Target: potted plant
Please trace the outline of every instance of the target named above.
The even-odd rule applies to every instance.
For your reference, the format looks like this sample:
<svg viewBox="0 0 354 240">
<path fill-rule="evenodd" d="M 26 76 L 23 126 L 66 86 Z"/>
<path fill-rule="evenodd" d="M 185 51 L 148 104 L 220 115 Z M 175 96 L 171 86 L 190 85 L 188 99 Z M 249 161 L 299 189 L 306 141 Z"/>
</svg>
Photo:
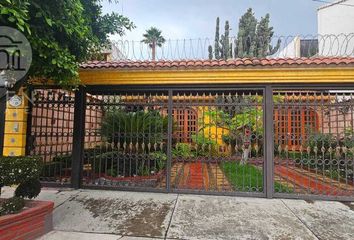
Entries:
<svg viewBox="0 0 354 240">
<path fill-rule="evenodd" d="M 25 239 L 34 239 L 42 235 L 51 230 L 52 226 L 52 218 L 53 202 L 35 201 L 30 200 L 38 196 L 41 190 L 41 185 L 39 179 L 42 169 L 42 162 L 40 158 L 36 157 L 0 157 L 0 187 L 17 185 L 15 192 L 13 197 L 5 199 L 0 199 L 0 240 L 5 239 L 12 239 L 16 236 Z"/>
</svg>

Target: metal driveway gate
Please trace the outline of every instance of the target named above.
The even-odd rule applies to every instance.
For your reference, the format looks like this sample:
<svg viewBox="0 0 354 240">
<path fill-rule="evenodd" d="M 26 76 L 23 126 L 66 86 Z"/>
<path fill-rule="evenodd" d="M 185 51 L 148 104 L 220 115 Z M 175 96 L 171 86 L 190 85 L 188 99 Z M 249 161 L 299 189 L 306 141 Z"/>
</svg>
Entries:
<svg viewBox="0 0 354 240">
<path fill-rule="evenodd" d="M 348 88 L 339 89 L 333 88 L 312 88 L 275 89 L 273 94 L 274 110 L 274 164 L 275 196 L 304 198 L 309 197 L 321 197 L 327 199 L 354 199 L 354 180 L 353 176 L 354 170 L 354 95 L 354 91 Z"/>
<path fill-rule="evenodd" d="M 353 164 L 354 154 L 354 91 L 329 90 L 317 87 L 309 88 L 285 88 L 268 85 L 240 87 L 222 85 L 217 87 L 206 86 L 197 88 L 181 87 L 166 87 L 158 86 L 154 88 L 138 87 L 112 87 L 89 86 L 73 93 L 56 89 L 34 89 L 33 94 L 32 116 L 29 121 L 27 145 L 28 153 L 43 156 L 45 166 L 42 180 L 63 184 L 69 183 L 74 187 L 121 189 L 147 191 L 195 193 L 273 197 L 310 198 L 353 200 L 354 194 Z"/>
</svg>

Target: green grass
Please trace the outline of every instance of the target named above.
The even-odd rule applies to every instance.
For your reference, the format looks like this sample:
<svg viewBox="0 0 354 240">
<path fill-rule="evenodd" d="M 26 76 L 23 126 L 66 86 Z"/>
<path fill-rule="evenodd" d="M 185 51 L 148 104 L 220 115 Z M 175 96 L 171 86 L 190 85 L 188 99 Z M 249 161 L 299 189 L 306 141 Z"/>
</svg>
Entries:
<svg viewBox="0 0 354 240">
<path fill-rule="evenodd" d="M 237 162 L 222 162 L 220 166 L 228 180 L 237 191 L 241 191 L 262 192 L 263 190 L 263 172 L 259 169 L 252 165 L 246 164 L 242 165 Z M 275 189 L 277 189 L 277 192 L 293 192 L 291 189 L 275 181 Z"/>
</svg>

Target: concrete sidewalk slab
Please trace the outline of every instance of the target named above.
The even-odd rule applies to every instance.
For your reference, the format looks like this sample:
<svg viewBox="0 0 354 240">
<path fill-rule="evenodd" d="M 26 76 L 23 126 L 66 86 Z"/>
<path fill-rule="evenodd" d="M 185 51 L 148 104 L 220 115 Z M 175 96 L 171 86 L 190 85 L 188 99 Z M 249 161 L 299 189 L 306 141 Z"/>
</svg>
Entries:
<svg viewBox="0 0 354 240">
<path fill-rule="evenodd" d="M 69 189 L 51 188 L 42 188 L 41 192 L 40 192 L 39 196 L 37 196 L 36 200 L 50 201 L 54 202 L 54 208 L 56 208 L 62 204 L 70 198 L 74 196 L 80 192 L 80 190 Z M 10 187 L 6 186 L 2 188 L 1 193 L 1 197 L 4 198 L 9 198 L 13 196 L 16 188 L 14 187 Z"/>
<path fill-rule="evenodd" d="M 79 190 L 67 189 L 55 189 L 49 188 L 47 189 L 42 189 L 41 193 L 39 195 L 36 199 L 46 201 L 53 201 L 54 203 L 54 208 L 56 208 L 76 195 L 80 192 Z"/>
<path fill-rule="evenodd" d="M 273 199 L 274 200 L 255 198 L 250 198 L 228 197 L 180 195 L 176 207 L 169 230 L 167 237 L 171 238 L 186 239 L 317 239 L 314 234 L 301 223 L 284 205 L 281 200 Z"/>
<path fill-rule="evenodd" d="M 122 238 L 122 236 L 107 234 L 84 233 L 80 232 L 71 232 L 57 231 L 53 231 L 39 238 L 39 240 L 117 240 Z"/>
<path fill-rule="evenodd" d="M 315 201 L 289 200 L 283 199 L 284 204 L 308 227 L 311 231 L 321 239 L 325 239 L 332 240 L 334 239 L 339 240 L 354 239 L 354 207 L 352 209 L 348 206 L 339 202 Z"/>
<path fill-rule="evenodd" d="M 57 230 L 84 232 L 107 233 L 111 233 L 119 235 L 124 235 L 150 237 L 164 237 L 167 230 L 177 195 L 173 194 L 143 193 L 110 191 L 100 191 L 89 190 L 80 192 L 57 208 L 54 215 L 54 228 Z"/>
</svg>

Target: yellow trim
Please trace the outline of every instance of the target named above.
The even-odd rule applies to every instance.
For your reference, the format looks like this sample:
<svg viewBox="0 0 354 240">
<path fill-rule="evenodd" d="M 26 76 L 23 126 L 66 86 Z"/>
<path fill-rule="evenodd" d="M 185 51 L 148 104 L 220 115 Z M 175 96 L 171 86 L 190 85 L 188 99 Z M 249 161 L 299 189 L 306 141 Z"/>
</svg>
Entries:
<svg viewBox="0 0 354 240">
<path fill-rule="evenodd" d="M 94 70 L 80 70 L 80 78 L 83 85 L 127 85 L 144 84 L 148 85 L 157 84 L 194 84 L 227 83 L 295 83 L 348 83 L 354 83 L 354 67 L 343 67 L 313 68 L 275 68 L 253 69 L 225 69 L 193 70 L 143 70 L 114 70 L 110 69 Z"/>
</svg>

